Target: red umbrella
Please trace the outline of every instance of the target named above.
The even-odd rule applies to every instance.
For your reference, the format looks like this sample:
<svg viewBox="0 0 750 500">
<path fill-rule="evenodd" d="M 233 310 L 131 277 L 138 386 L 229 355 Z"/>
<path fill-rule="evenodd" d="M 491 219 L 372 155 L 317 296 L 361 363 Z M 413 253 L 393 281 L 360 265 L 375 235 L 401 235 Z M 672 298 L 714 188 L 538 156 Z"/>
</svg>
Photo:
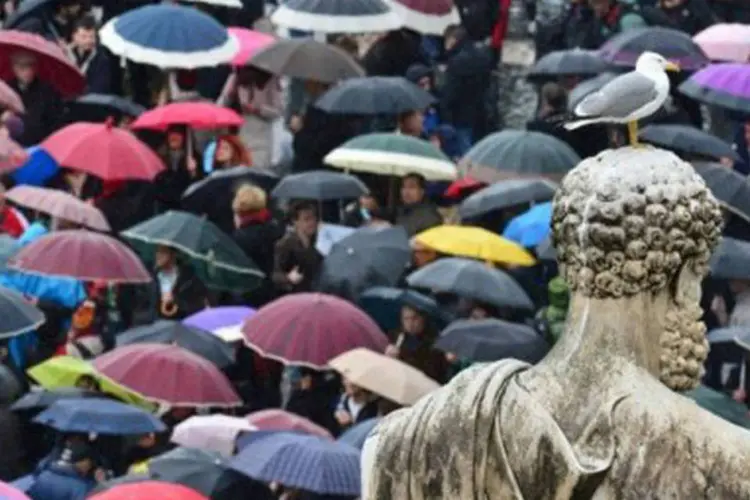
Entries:
<svg viewBox="0 0 750 500">
<path fill-rule="evenodd" d="M 60 47 L 38 35 L 14 30 L 1 30 L 0 35 L 0 79 L 8 81 L 14 78 L 12 67 L 12 57 L 19 52 L 29 53 L 36 57 L 36 67 L 38 78 L 56 88 L 63 97 L 70 98 L 82 93 L 85 87 L 85 77 L 66 56 Z"/>
<path fill-rule="evenodd" d="M 248 319 L 243 326 L 245 344 L 263 356 L 278 360 L 285 364 L 300 365 L 322 370 L 327 369 L 327 363 L 335 357 L 358 347 L 364 347 L 381 352 L 387 347 L 388 340 L 373 320 L 365 313 L 347 301 L 334 296 L 316 293 L 299 293 L 285 296 L 259 309 L 256 314 Z"/>
<path fill-rule="evenodd" d="M 5 194 L 6 199 L 18 205 L 61 219 L 93 229 L 106 232 L 110 231 L 110 227 L 103 213 L 95 207 L 65 192 L 52 189 L 22 185 L 12 189 Z"/>
<path fill-rule="evenodd" d="M 104 124 L 81 122 L 69 125 L 48 137 L 40 146 L 46 151 L 62 166 L 89 173 L 107 181 L 124 180 L 151 180 L 164 169 L 163 161 L 147 146 L 128 131 L 113 127 L 111 121 Z"/>
<path fill-rule="evenodd" d="M 149 283 L 152 278 L 135 253 L 122 243 L 107 235 L 84 230 L 67 230 L 54 232 L 44 236 L 24 247 L 9 260 L 8 267 L 32 274 L 75 278 L 84 281 L 100 281 L 120 283 Z"/>
<path fill-rule="evenodd" d="M 181 102 L 164 105 L 143 113 L 131 125 L 132 129 L 143 129 L 166 130 L 169 126 L 184 125 L 197 129 L 213 129 L 227 127 L 241 126 L 244 122 L 243 118 L 233 110 L 210 103 L 202 102 Z"/>
<path fill-rule="evenodd" d="M 471 177 L 467 176 L 459 179 L 451 183 L 442 196 L 446 198 L 459 200 L 466 196 L 470 195 L 486 186 L 486 184 Z"/>
<path fill-rule="evenodd" d="M 7 173 L 16 169 L 23 165 L 28 160 L 28 153 L 18 144 L 9 138 L 0 136 L 0 173 Z"/>
<path fill-rule="evenodd" d="M 93 363 L 97 370 L 113 380 L 155 402 L 184 407 L 229 407 L 241 405 L 241 400 L 224 374 L 211 362 L 189 351 L 174 345 L 146 344 L 134 344 L 120 347 L 95 359 Z"/>
<path fill-rule="evenodd" d="M 19 114 L 25 113 L 25 108 L 21 98 L 8 84 L 1 80 L 0 81 L 0 106 L 13 112 Z"/>
<path fill-rule="evenodd" d="M 125 500 L 148 499 L 171 500 L 209 500 L 207 497 L 192 489 L 178 484 L 148 480 L 141 482 L 117 485 L 102 492 L 89 497 L 90 500 Z"/>
<path fill-rule="evenodd" d="M 245 417 L 249 422 L 260 430 L 267 431 L 290 431 L 314 435 L 330 439 L 334 439 L 329 431 L 308 419 L 281 409 L 268 409 L 254 412 L 249 414 Z"/>
</svg>

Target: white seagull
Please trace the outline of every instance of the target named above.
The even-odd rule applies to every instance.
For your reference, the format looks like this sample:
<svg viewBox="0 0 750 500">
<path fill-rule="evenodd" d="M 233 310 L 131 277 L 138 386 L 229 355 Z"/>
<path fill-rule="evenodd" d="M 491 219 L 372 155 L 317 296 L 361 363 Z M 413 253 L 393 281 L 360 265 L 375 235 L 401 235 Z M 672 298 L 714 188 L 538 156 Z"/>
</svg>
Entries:
<svg viewBox="0 0 750 500">
<path fill-rule="evenodd" d="M 627 123 L 631 145 L 638 146 L 638 120 L 648 116 L 659 110 L 669 95 L 670 81 L 665 71 L 679 71 L 679 66 L 655 52 L 643 52 L 637 60 L 635 70 L 620 76 L 605 85 L 598 91 L 591 94 L 585 98 L 575 108 L 574 115 L 582 119 L 565 124 L 565 128 L 570 130 L 596 123 Z"/>
</svg>

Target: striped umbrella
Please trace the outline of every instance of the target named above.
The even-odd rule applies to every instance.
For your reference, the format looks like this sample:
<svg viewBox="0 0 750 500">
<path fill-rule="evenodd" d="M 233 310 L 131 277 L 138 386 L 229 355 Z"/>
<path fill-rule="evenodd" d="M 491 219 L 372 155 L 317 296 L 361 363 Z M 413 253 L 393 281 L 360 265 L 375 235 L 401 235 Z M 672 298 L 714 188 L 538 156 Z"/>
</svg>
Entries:
<svg viewBox="0 0 750 500">
<path fill-rule="evenodd" d="M 404 25 L 402 19 L 384 0 L 288 0 L 275 10 L 271 18 L 275 24 L 292 29 L 324 33 L 352 33 L 385 32 L 397 29 Z"/>
</svg>

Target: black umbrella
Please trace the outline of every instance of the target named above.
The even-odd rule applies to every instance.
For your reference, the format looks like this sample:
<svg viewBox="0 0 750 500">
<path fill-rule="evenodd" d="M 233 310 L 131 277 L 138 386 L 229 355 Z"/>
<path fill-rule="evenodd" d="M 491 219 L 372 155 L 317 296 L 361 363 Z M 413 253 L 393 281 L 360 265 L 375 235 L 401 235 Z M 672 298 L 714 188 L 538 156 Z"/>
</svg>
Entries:
<svg viewBox="0 0 750 500">
<path fill-rule="evenodd" d="M 12 15 L 11 14 L 3 25 L 3 29 L 17 29 L 19 25 L 23 23 L 30 15 L 40 13 L 45 9 L 51 9 L 51 7 L 59 2 L 59 0 L 22 0 Z"/>
<path fill-rule="evenodd" d="M 350 78 L 364 76 L 365 72 L 359 64 L 347 53 L 336 47 L 307 38 L 281 39 L 254 54 L 249 60 L 248 64 L 274 74 L 295 78 L 331 83 Z"/>
<path fill-rule="evenodd" d="M 201 356 L 221 368 L 227 367 L 234 363 L 234 356 L 233 349 L 218 337 L 209 332 L 185 325 L 179 322 L 167 320 L 160 320 L 151 324 L 130 329 L 117 336 L 117 346 L 142 343 L 174 344 Z"/>
<path fill-rule="evenodd" d="M 269 193 L 277 184 L 280 178 L 275 173 L 261 168 L 241 166 L 214 171 L 206 178 L 189 186 L 182 195 L 182 206 L 187 210 L 197 213 L 208 213 L 219 204 L 216 200 L 228 200 L 227 206 L 231 205 L 233 193 L 239 186 L 246 183 L 253 184 Z"/>
<path fill-rule="evenodd" d="M 434 347 L 448 353 L 452 353 L 462 359 L 478 362 L 487 362 L 510 358 L 514 358 L 534 364 L 541 360 L 549 350 L 549 346 L 541 336 L 530 326 L 505 321 L 497 319 L 487 319 L 483 320 L 460 320 L 453 323 L 443 330 Z"/>
<path fill-rule="evenodd" d="M 342 173 L 319 170 L 285 176 L 272 192 L 272 197 L 280 199 L 302 199 L 323 201 L 327 200 L 354 199 L 369 192 L 368 188 L 357 177 Z"/>
<path fill-rule="evenodd" d="M 0 406 L 6 405 L 16 400 L 23 392 L 21 384 L 18 378 L 11 369 L 4 365 L 0 364 Z"/>
<path fill-rule="evenodd" d="M 356 299 L 365 289 L 377 286 L 394 286 L 405 271 L 411 260 L 411 252 L 407 233 L 403 227 L 369 227 L 358 230 L 334 244 L 330 252 L 325 258 L 319 279 L 318 287 L 320 291 L 337 295 L 349 299 Z"/>
<path fill-rule="evenodd" d="M 576 48 L 572 49 L 555 51 L 547 54 L 537 61 L 527 75 L 532 79 L 541 79 L 554 78 L 562 76 L 587 75 L 596 75 L 610 69 L 611 65 L 602 59 L 596 51 Z"/>
<path fill-rule="evenodd" d="M 315 106 L 329 113 L 373 115 L 395 115 L 416 110 L 424 110 L 437 100 L 429 93 L 403 77 L 365 77 L 350 79 L 340 83 L 328 91 L 317 100 Z"/>
<path fill-rule="evenodd" d="M 23 296 L 16 292 L 0 286 L 0 318 L 2 318 L 2 323 L 0 326 L 0 339 L 10 338 L 27 332 L 33 330 L 45 322 L 45 317 L 41 310 L 29 303 Z"/>
<path fill-rule="evenodd" d="M 359 297 L 359 306 L 386 332 L 398 329 L 401 323 L 400 317 L 402 306 L 408 306 L 440 322 L 444 325 L 450 321 L 448 313 L 441 309 L 437 302 L 432 298 L 414 290 L 389 287 L 374 287 L 364 291 Z"/>
<path fill-rule="evenodd" d="M 482 189 L 465 199 L 459 207 L 459 215 L 463 220 L 480 217 L 491 212 L 516 205 L 548 201 L 552 199 L 557 188 L 557 184 L 546 179 L 540 178 L 531 178 L 527 179 L 513 179 L 501 181 Z"/>
<path fill-rule="evenodd" d="M 750 182 L 748 182 L 746 177 L 739 174 L 730 168 L 718 163 L 702 162 L 692 162 L 696 172 L 700 174 L 713 194 L 723 207 L 744 220 L 750 223 Z"/>
<path fill-rule="evenodd" d="M 589 95 L 599 90 L 608 83 L 618 76 L 616 73 L 608 72 L 599 75 L 593 78 L 588 79 L 581 82 L 572 89 L 568 96 L 567 108 L 572 113 L 580 102 Z"/>
<path fill-rule="evenodd" d="M 717 248 L 714 252 L 710 261 L 711 275 L 716 278 L 725 279 L 750 280 L 750 242 L 733 239 L 734 238 L 723 237 Z"/>
<path fill-rule="evenodd" d="M 730 144 L 709 133 L 694 127 L 686 125 L 649 125 L 640 131 L 639 136 L 642 141 L 666 148 L 682 154 L 697 155 L 719 159 L 726 157 L 736 161 L 741 160 Z"/>
<path fill-rule="evenodd" d="M 471 299 L 494 306 L 532 310 L 534 304 L 522 287 L 509 275 L 498 269 L 492 268 L 481 262 L 469 259 L 459 258 L 443 258 L 427 265 L 411 274 L 407 278 L 407 283 L 413 287 L 454 294 L 460 297 Z"/>
<path fill-rule="evenodd" d="M 618 66 L 633 67 L 641 53 L 648 51 L 657 53 L 677 64 L 684 70 L 697 70 L 710 63 L 708 58 L 702 50 L 687 33 L 674 29 L 662 27 L 647 27 L 625 31 L 612 37 L 600 48 L 599 53 L 604 60 Z"/>
<path fill-rule="evenodd" d="M 116 95 L 91 93 L 83 96 L 70 103 L 71 110 L 79 121 L 92 121 L 97 122 L 106 120 L 109 116 L 122 117 L 120 116 L 138 117 L 147 109 L 130 100 Z"/>
<path fill-rule="evenodd" d="M 103 394 L 99 392 L 70 387 L 51 390 L 34 390 L 25 394 L 11 406 L 11 410 L 16 411 L 38 411 L 43 410 L 50 406 L 57 401 L 67 399 L 90 398 L 102 398 Z"/>
</svg>

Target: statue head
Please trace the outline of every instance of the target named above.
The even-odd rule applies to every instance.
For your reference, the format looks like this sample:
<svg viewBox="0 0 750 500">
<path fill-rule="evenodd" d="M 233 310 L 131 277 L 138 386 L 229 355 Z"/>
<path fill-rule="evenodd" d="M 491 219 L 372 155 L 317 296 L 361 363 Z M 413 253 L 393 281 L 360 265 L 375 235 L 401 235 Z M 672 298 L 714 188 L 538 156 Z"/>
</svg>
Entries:
<svg viewBox="0 0 750 500">
<path fill-rule="evenodd" d="M 699 301 L 701 281 L 707 272 L 710 255 L 721 234 L 722 216 L 720 207 L 701 178 L 690 165 L 671 153 L 653 148 L 623 148 L 607 151 L 583 161 L 565 177 L 555 198 L 552 222 L 553 236 L 561 272 L 573 294 L 596 300 L 620 300 L 640 296 L 666 306 L 657 312 L 661 317 L 650 320 L 661 325 L 659 371 L 660 380 L 674 390 L 686 390 L 698 385 L 708 349 Z"/>
</svg>

